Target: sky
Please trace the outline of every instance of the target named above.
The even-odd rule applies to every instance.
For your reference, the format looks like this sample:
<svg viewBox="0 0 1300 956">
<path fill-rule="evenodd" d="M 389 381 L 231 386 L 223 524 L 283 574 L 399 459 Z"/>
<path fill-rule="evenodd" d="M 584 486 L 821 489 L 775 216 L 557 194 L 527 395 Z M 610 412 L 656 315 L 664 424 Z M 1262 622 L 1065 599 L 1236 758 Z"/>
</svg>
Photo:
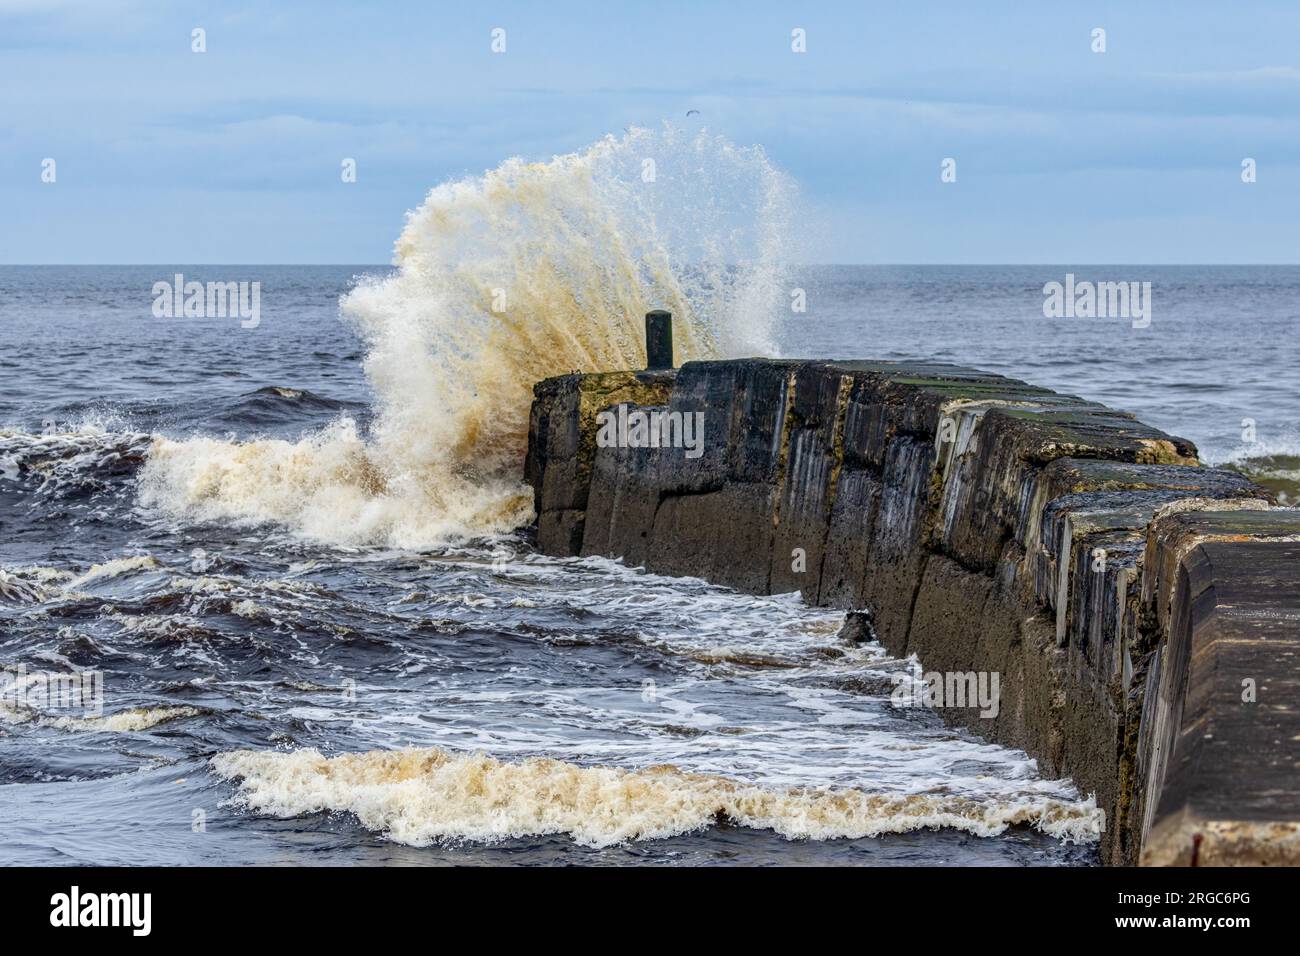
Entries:
<svg viewBox="0 0 1300 956">
<path fill-rule="evenodd" d="M 800 259 L 839 263 L 1300 263 L 1300 4 L 1291 2 L 955 3 L 653 3 L 331 2 L 166 2 L 162 0 L 0 0 L 0 263 L 385 263 L 408 212 L 439 182 L 479 173 L 514 155 L 536 160 L 574 151 L 630 125 L 701 124 L 739 144 L 759 144 L 799 185 L 800 215 L 818 224 Z M 357 161 L 356 183 L 341 182 L 344 157 Z M 205 30 L 206 53 L 191 51 L 194 28 Z M 794 29 L 804 30 L 806 53 L 791 50 Z M 1255 160 L 1256 181 L 1242 182 L 1244 159 Z M 491 51 L 496 28 L 505 30 L 505 53 Z M 956 180 L 943 182 L 943 160 L 955 159 Z M 55 159 L 55 182 L 42 182 L 45 159 Z M 1105 52 L 1096 52 L 1095 29 L 1105 30 Z"/>
</svg>

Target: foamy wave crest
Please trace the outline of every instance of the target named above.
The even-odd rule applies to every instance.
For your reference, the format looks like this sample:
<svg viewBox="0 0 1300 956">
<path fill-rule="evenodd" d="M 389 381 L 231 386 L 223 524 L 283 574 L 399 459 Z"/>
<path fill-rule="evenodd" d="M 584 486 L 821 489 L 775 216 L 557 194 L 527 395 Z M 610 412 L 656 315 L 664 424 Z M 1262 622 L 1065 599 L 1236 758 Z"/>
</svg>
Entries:
<svg viewBox="0 0 1300 956">
<path fill-rule="evenodd" d="M 637 129 L 543 164 L 511 159 L 485 175 L 437 186 L 409 218 L 396 246 L 396 275 L 361 281 L 342 304 L 368 344 L 365 370 L 374 390 L 377 418 L 371 434 L 361 437 L 350 420 L 298 442 L 156 441 L 141 477 L 141 503 L 202 521 L 276 522 L 316 539 L 347 544 L 378 543 L 408 547 L 509 530 L 531 519 L 531 493 L 520 481 L 532 385 L 541 378 L 573 371 L 645 367 L 643 314 L 657 306 L 673 311 L 678 360 L 774 352 L 770 335 L 785 294 L 781 258 L 789 216 L 790 187 L 758 148 L 738 148 L 717 136 Z"/>
<path fill-rule="evenodd" d="M 38 603 L 47 599 L 54 591 L 41 582 L 31 580 L 29 575 L 21 571 L 10 571 L 0 566 L 0 601 L 15 603 Z"/>
<path fill-rule="evenodd" d="M 133 432 L 108 432 L 97 424 L 87 422 L 76 426 L 74 430 L 36 435 L 7 429 L 0 429 L 0 480 L 16 482 L 36 481 L 35 495 L 39 498 L 103 489 L 111 479 L 131 474 L 141 462 L 151 444 L 151 436 Z"/>
<path fill-rule="evenodd" d="M 38 726 L 70 731 L 128 733 L 147 730 L 163 722 L 195 716 L 200 712 L 196 709 L 188 706 L 151 708 L 141 707 L 132 708 L 112 714 L 94 717 L 53 716 L 36 712 L 29 708 L 0 703 L 0 722 L 11 724 L 21 724 L 34 723 Z"/>
<path fill-rule="evenodd" d="M 161 565 L 157 559 L 150 555 L 137 556 L 115 559 L 92 565 L 88 571 L 70 582 L 67 586 L 68 591 L 91 583 L 134 573 L 138 571 L 159 569 Z"/>
<path fill-rule="evenodd" d="M 995 836 L 1013 824 L 1030 824 L 1063 840 L 1094 842 L 1101 832 L 1102 812 L 1093 801 L 1069 801 L 1029 796 L 1013 801 L 980 801 L 949 794 L 892 795 L 833 788 L 777 789 L 739 782 L 722 776 L 688 773 L 667 765 L 636 771 L 604 766 L 584 767 L 544 757 L 506 763 L 481 754 L 457 755 L 433 748 L 366 752 L 326 758 L 313 748 L 289 752 L 234 751 L 215 756 L 211 766 L 220 777 L 240 781 L 242 791 L 237 801 L 256 811 L 284 818 L 322 811 L 350 811 L 364 827 L 413 846 L 464 840 L 482 842 L 549 834 L 567 834 L 580 844 L 597 847 L 695 832 L 721 821 L 756 829 L 769 829 L 789 839 L 859 838 L 929 828 L 955 828 L 981 836 Z"/>
</svg>

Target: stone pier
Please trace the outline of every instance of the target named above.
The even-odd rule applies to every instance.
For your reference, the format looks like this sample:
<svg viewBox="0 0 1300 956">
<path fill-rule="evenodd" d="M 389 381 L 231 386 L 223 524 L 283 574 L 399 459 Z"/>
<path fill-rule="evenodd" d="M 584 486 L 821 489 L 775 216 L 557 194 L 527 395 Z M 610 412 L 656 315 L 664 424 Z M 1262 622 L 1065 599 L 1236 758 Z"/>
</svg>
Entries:
<svg viewBox="0 0 1300 956">
<path fill-rule="evenodd" d="M 940 714 L 990 739 L 1027 750 L 1048 776 L 1070 776 L 1107 811 L 1102 857 L 1113 864 L 1300 864 L 1300 510 L 1276 507 L 1268 493 L 1236 473 L 1199 466 L 1195 446 L 1101 405 L 985 372 L 943 364 L 752 359 L 689 363 L 677 370 L 577 374 L 545 380 L 535 387 L 526 473 L 535 491 L 539 548 L 551 555 L 609 555 L 659 573 L 698 576 L 753 593 L 801 592 L 810 603 L 871 612 L 876 636 L 895 655 L 916 654 L 926 670 L 1000 673 L 1002 701 L 997 717 L 946 707 Z M 598 441 L 599 413 L 621 406 L 645 412 L 703 413 L 703 450 L 697 457 L 629 427 L 612 442 Z"/>
</svg>

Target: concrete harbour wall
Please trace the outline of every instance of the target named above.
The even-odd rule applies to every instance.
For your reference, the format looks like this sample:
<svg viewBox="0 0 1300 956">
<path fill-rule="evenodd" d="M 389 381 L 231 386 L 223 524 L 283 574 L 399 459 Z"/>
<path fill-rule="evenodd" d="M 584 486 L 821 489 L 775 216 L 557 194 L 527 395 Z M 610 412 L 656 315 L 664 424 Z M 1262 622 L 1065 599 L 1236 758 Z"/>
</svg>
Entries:
<svg viewBox="0 0 1300 956">
<path fill-rule="evenodd" d="M 1109 864 L 1300 863 L 1300 513 L 1275 506 L 1267 493 L 1233 472 L 1200 467 L 1193 444 L 1137 422 L 1131 415 L 1007 378 L 949 364 L 754 360 L 689 363 L 678 370 L 577 374 L 545 380 L 535 387 L 526 473 L 535 491 L 539 548 L 552 555 L 611 555 L 660 573 L 698 576 L 753 593 L 800 591 L 809 603 L 869 611 L 877 638 L 895 655 L 916 654 L 926 670 L 1000 673 L 1002 705 L 996 718 L 981 718 L 975 709 L 941 709 L 945 718 L 1034 755 L 1047 775 L 1069 775 L 1107 811 L 1102 853 Z M 597 443 L 598 413 L 621 405 L 643 411 L 703 412 L 704 452 Z"/>
</svg>

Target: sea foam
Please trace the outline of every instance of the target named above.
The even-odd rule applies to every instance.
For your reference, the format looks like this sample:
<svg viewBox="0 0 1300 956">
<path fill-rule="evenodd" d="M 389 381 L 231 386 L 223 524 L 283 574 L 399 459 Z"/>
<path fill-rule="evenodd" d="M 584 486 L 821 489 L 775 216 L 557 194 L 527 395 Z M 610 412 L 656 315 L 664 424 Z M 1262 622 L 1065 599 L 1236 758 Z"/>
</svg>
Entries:
<svg viewBox="0 0 1300 956">
<path fill-rule="evenodd" d="M 350 811 L 364 827 L 413 846 L 462 841 L 491 842 L 528 836 L 566 834 L 582 845 L 601 847 L 698 831 L 722 821 L 749 828 L 771 830 L 788 839 L 861 838 L 928 828 L 954 828 L 980 836 L 995 836 L 1015 824 L 1030 824 L 1062 840 L 1093 843 L 1101 831 L 1102 811 L 1092 802 L 1033 797 L 993 802 L 944 793 L 893 794 L 829 787 L 783 788 L 750 784 L 717 775 L 689 773 L 668 764 L 634 770 L 605 766 L 586 766 L 538 756 L 512 763 L 481 754 L 457 754 L 432 748 L 343 754 L 329 759 L 313 748 L 290 752 L 234 751 L 214 756 L 211 767 L 222 777 L 241 781 L 238 802 L 255 811 L 283 818 L 323 811 Z"/>
<path fill-rule="evenodd" d="M 184 518 L 250 524 L 271 522 L 327 543 L 419 547 L 465 537 L 508 531 L 531 520 L 531 491 L 520 481 L 533 383 L 569 371 L 644 368 L 643 313 L 655 307 L 674 312 L 677 360 L 774 352 L 772 331 L 786 294 L 782 267 L 792 188 L 758 148 L 740 148 L 704 132 L 688 134 L 668 127 L 606 138 L 584 150 L 535 164 L 514 158 L 482 176 L 441 184 L 411 213 L 396 245 L 394 275 L 360 280 L 341 305 L 368 346 L 364 367 L 373 390 L 376 422 L 366 435 L 348 418 L 299 441 L 155 440 L 139 480 L 140 503 Z"/>
</svg>

